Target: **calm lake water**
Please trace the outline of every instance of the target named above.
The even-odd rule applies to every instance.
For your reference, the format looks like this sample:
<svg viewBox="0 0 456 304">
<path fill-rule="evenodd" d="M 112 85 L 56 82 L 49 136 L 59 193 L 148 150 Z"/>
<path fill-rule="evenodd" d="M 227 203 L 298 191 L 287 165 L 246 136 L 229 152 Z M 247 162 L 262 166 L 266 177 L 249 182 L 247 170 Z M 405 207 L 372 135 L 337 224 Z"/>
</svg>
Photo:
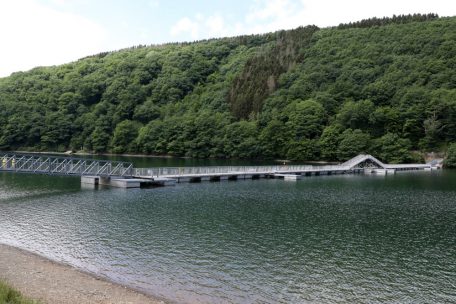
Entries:
<svg viewBox="0 0 456 304">
<path fill-rule="evenodd" d="M 297 182 L 286 182 L 282 180 L 254 180 L 192 184 L 179 184 L 174 187 L 128 190 L 120 189 L 81 190 L 79 178 L 10 174 L 0 174 L 0 242 L 20 247 L 61 262 L 67 263 L 145 292 L 178 303 L 391 303 L 456 303 L 456 171 L 439 172 L 403 173 L 392 176 L 370 176 L 356 175 L 309 177 Z"/>
</svg>

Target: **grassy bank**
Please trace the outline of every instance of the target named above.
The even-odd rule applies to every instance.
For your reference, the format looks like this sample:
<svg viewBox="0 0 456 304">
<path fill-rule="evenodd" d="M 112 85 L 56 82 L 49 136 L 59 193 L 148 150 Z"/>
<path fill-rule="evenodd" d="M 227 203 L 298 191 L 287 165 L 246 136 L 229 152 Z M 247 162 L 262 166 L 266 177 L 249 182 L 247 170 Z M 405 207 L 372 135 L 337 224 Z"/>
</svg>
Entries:
<svg viewBox="0 0 456 304">
<path fill-rule="evenodd" d="M 0 281 L 0 304 L 36 304 L 40 303 L 40 302 L 28 299 L 22 296 L 21 293 L 12 288 L 4 282 Z"/>
</svg>

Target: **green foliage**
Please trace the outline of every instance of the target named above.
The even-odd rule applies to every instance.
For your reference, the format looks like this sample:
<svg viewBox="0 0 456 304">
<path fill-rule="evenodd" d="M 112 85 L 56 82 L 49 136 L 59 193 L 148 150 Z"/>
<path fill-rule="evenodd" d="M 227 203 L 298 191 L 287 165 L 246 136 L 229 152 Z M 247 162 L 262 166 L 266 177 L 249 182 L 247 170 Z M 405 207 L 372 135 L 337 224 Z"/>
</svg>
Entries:
<svg viewBox="0 0 456 304">
<path fill-rule="evenodd" d="M 371 114 L 375 111 L 375 107 L 373 103 L 367 100 L 362 101 L 358 102 L 347 101 L 342 107 L 336 117 L 338 123 L 347 128 L 368 130 L 370 125 L 370 118 Z"/>
<path fill-rule="evenodd" d="M 287 148 L 289 137 L 290 130 L 286 127 L 284 123 L 279 120 L 275 119 L 270 121 L 262 131 L 260 135 L 260 142 L 263 149 L 263 155 L 267 157 L 278 157 L 286 155 Z"/>
<path fill-rule="evenodd" d="M 448 168 L 456 168 L 456 143 L 453 143 L 449 145 L 446 158 L 444 162 L 444 166 Z"/>
<path fill-rule="evenodd" d="M 283 73 L 287 71 L 300 60 L 300 51 L 309 45 L 314 32 L 319 29 L 314 26 L 310 26 L 288 31 L 281 31 L 276 33 L 277 39 L 256 50 L 256 54 L 247 61 L 242 73 L 237 76 L 231 87 L 229 98 L 233 114 L 238 118 L 248 118 L 252 112 L 257 113 L 261 111 L 264 100 L 276 89 L 279 76 Z"/>
<path fill-rule="evenodd" d="M 224 139 L 223 137 L 225 155 L 230 157 L 251 158 L 257 158 L 263 156 L 261 155 L 260 144 L 258 138 L 258 130 L 255 122 L 243 121 L 233 123 L 227 126 Z"/>
<path fill-rule="evenodd" d="M 289 145 L 289 147 L 286 155 L 288 159 L 293 160 L 315 160 L 318 152 L 318 141 L 305 138 L 298 141 L 292 141 Z"/>
<path fill-rule="evenodd" d="M 396 134 L 391 133 L 387 133 L 380 138 L 374 140 L 373 149 L 375 155 L 384 162 L 393 164 L 398 163 L 404 163 L 409 162 L 413 159 L 410 153 L 410 149 L 411 145 L 410 140 L 401 138 Z"/>
<path fill-rule="evenodd" d="M 138 135 L 139 127 L 140 129 L 140 124 L 129 120 L 125 120 L 116 125 L 114 133 L 111 146 L 114 153 L 135 152 L 136 150 L 136 145 L 135 141 Z"/>
<path fill-rule="evenodd" d="M 40 302 L 27 299 L 21 295 L 22 294 L 12 288 L 6 284 L 0 281 L 0 304 L 37 304 Z"/>
<path fill-rule="evenodd" d="M 358 129 L 354 130 L 350 129 L 346 129 L 340 136 L 339 141 L 340 141 L 337 152 L 339 160 L 346 160 L 351 158 L 359 154 L 364 154 L 369 152 L 370 142 L 371 140 L 370 135 Z"/>
<path fill-rule="evenodd" d="M 376 17 L 355 22 L 351 22 L 347 24 L 341 24 L 337 27 L 340 29 L 355 28 L 363 28 L 375 26 L 382 26 L 390 24 L 402 24 L 412 22 L 419 22 L 437 19 L 439 15 L 431 13 L 429 14 L 424 14 L 402 15 L 394 16 L 390 18 L 386 17 L 380 18 L 376 18 Z"/>
<path fill-rule="evenodd" d="M 288 116 L 288 120 L 286 126 L 293 135 L 293 140 L 300 140 L 304 138 L 313 139 L 319 137 L 325 124 L 326 114 L 322 105 L 313 100 L 309 99 L 310 100 L 302 101 L 298 100 L 293 102 L 285 109 L 284 113 Z"/>
<path fill-rule="evenodd" d="M 108 133 L 106 129 L 101 126 L 97 126 L 94 130 L 91 135 L 90 142 L 87 144 L 92 147 L 93 151 L 97 153 L 102 152 L 107 150 L 108 144 L 110 139 L 110 135 Z"/>
<path fill-rule="evenodd" d="M 341 133 L 343 129 L 340 125 L 330 125 L 324 129 L 319 141 L 320 149 L 322 158 L 326 160 L 334 160 L 338 159 L 338 153 L 337 149 L 341 140 Z"/>
<path fill-rule="evenodd" d="M 371 151 L 387 162 L 405 162 L 413 160 L 410 151 L 434 151 L 456 139 L 456 17 L 438 18 L 436 14 L 379 17 L 323 30 L 313 26 L 272 33 L 156 46 L 142 46 L 87 57 L 72 63 L 54 67 L 41 67 L 0 79 L 0 149 L 59 150 L 85 150 L 96 152 L 163 154 L 196 157 L 285 158 L 307 160 L 345 160 L 361 152 Z"/>
</svg>

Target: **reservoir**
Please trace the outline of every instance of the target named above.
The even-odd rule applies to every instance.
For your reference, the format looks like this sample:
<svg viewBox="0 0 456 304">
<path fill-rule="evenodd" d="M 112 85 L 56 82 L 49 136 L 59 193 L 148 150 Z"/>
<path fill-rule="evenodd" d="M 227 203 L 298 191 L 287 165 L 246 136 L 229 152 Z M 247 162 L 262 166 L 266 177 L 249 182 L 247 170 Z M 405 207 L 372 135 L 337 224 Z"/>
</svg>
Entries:
<svg viewBox="0 0 456 304">
<path fill-rule="evenodd" d="M 456 301 L 456 171 L 445 170 L 437 172 L 400 173 L 386 176 L 364 175 L 344 175 L 308 177 L 298 181 L 271 179 L 178 184 L 174 187 L 129 190 L 108 188 L 81 190 L 80 178 L 0 173 L 0 242 L 34 252 L 56 261 L 65 263 L 155 296 L 177 303 L 345 303 L 359 302 L 380 303 L 448 303 Z M 210 165 L 199 161 L 165 159 L 139 159 L 141 166 Z"/>
</svg>

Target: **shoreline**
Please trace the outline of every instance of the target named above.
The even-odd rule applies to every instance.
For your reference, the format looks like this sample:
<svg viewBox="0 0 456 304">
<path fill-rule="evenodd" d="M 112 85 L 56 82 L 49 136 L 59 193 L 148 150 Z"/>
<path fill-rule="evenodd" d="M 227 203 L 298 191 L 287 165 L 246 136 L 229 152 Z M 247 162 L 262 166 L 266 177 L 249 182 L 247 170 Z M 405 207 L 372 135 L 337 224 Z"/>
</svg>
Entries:
<svg viewBox="0 0 456 304">
<path fill-rule="evenodd" d="M 15 153 L 28 154 L 39 154 L 48 155 L 77 156 L 112 156 L 129 157 L 160 158 L 173 158 L 190 159 L 191 157 L 176 156 L 168 155 L 155 155 L 147 154 L 123 153 L 119 154 L 113 153 L 93 153 L 80 151 L 68 153 L 68 152 L 45 151 L 38 151 L 18 150 L 13 150 L 9 152 Z"/>
<path fill-rule="evenodd" d="M 38 254 L 18 247 L 0 243 L 0 278 L 27 297 L 39 301 L 44 304 L 90 304 L 95 303 L 106 304 L 110 303 L 129 304 L 166 304 L 165 300 L 145 294 L 139 291 L 112 281 L 108 279 L 86 271 L 78 269 L 70 265 L 54 261 Z"/>
</svg>

